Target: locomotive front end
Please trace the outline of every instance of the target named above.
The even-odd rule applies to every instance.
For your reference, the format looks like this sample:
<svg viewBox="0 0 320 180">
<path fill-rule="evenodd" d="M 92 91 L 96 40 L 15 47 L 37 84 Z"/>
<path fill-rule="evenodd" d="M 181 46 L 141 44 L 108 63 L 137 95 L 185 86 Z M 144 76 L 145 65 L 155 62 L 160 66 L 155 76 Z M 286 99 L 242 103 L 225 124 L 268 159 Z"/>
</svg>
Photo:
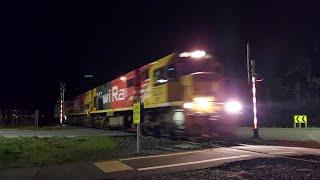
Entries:
<svg viewBox="0 0 320 180">
<path fill-rule="evenodd" d="M 185 53 L 180 54 L 180 57 L 187 58 L 189 59 L 184 59 L 184 68 L 182 71 L 181 82 L 183 86 L 184 100 L 183 108 L 186 116 L 185 126 L 189 135 L 196 136 L 211 136 L 214 134 L 218 134 L 224 136 L 230 136 L 234 130 L 234 127 L 236 127 L 237 121 L 242 112 L 242 105 L 238 94 L 236 93 L 237 89 L 233 87 L 234 83 L 231 79 L 227 79 L 223 74 L 223 68 L 217 60 L 203 51 L 195 51 L 196 53 Z"/>
<path fill-rule="evenodd" d="M 223 103 L 218 103 L 214 101 L 214 98 L 210 97 L 197 97 L 191 102 L 187 102 L 183 104 L 183 108 L 189 111 L 191 112 L 189 113 L 202 114 L 214 114 L 220 111 L 224 111 L 224 113 L 232 115 L 233 114 L 241 114 L 242 110 L 242 105 L 239 101 L 235 100 L 231 100 L 227 102 Z"/>
</svg>

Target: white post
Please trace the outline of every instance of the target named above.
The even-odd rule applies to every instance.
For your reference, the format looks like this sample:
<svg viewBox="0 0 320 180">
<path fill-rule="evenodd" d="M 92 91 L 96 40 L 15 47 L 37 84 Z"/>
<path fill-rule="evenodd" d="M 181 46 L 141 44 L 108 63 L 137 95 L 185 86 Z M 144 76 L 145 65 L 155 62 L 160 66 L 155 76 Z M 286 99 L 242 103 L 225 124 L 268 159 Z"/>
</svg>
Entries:
<svg viewBox="0 0 320 180">
<path fill-rule="evenodd" d="M 64 125 L 63 124 L 64 112 L 63 110 L 64 106 L 64 100 L 65 84 L 61 82 L 60 83 L 60 126 Z"/>
<path fill-rule="evenodd" d="M 63 117 L 63 104 L 62 97 L 62 93 L 61 91 L 60 100 L 60 126 L 62 126 L 62 122 L 63 120 L 62 121 Z"/>
<path fill-rule="evenodd" d="M 252 89 L 253 99 L 252 97 L 253 104 L 253 108 L 254 124 L 254 129 L 255 129 L 259 128 L 257 126 L 257 115 L 256 100 L 256 87 L 255 82 L 256 84 L 256 79 L 253 75 L 252 77 Z"/>
<path fill-rule="evenodd" d="M 257 121 L 257 110 L 256 101 L 257 103 L 256 94 L 256 80 L 255 69 L 255 65 L 254 60 L 251 60 L 250 57 L 250 50 L 249 43 L 247 43 L 247 64 L 248 80 L 249 84 L 251 80 L 252 86 L 252 93 L 253 111 L 253 120 L 254 126 L 253 131 L 253 135 L 252 139 L 260 139 L 259 135 L 259 131 Z M 251 79 L 249 78 L 251 77 Z"/>
</svg>

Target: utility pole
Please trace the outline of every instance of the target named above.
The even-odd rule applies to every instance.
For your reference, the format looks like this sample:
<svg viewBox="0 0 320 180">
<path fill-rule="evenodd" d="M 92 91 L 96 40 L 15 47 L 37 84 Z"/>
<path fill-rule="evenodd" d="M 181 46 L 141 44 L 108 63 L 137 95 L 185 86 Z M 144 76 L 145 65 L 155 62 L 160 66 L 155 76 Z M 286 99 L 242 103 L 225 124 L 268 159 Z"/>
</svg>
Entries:
<svg viewBox="0 0 320 180">
<path fill-rule="evenodd" d="M 253 135 L 252 139 L 260 139 L 258 126 L 257 123 L 257 112 L 256 101 L 257 103 L 256 96 L 256 80 L 257 82 L 255 68 L 255 63 L 254 59 L 251 59 L 250 54 L 250 50 L 249 41 L 247 44 L 247 67 L 248 83 L 252 85 L 252 93 L 253 111 L 253 120 L 254 122 Z"/>
<path fill-rule="evenodd" d="M 60 82 L 60 126 L 64 125 L 63 124 L 64 114 L 64 99 L 65 87 L 65 83 Z"/>
</svg>

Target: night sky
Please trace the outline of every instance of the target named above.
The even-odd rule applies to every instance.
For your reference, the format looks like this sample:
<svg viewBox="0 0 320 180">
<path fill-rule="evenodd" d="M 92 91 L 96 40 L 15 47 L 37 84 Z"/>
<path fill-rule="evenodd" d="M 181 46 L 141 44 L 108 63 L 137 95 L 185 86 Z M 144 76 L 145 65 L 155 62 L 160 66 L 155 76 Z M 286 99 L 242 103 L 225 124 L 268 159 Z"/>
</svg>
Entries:
<svg viewBox="0 0 320 180">
<path fill-rule="evenodd" d="M 293 62 L 299 61 L 299 57 L 313 57 L 313 61 L 317 63 L 317 59 L 313 56 L 317 51 L 320 38 L 320 20 L 319 5 L 310 1 L 262 1 L 221 0 L 197 1 L 71 1 L 7 1 L 0 2 L 1 27 L 0 70 L 1 87 L 0 92 L 0 108 L 16 108 L 33 109 L 38 108 L 44 112 L 52 112 L 54 103 L 59 99 L 59 81 L 66 81 L 66 97 L 69 98 L 94 86 L 111 80 L 133 69 L 162 57 L 174 51 L 201 48 L 216 54 L 225 66 L 228 75 L 246 79 L 246 41 L 250 41 L 254 57 L 257 62 L 257 71 L 266 79 L 278 76 Z M 84 79 L 84 74 L 94 74 L 94 79 Z"/>
</svg>

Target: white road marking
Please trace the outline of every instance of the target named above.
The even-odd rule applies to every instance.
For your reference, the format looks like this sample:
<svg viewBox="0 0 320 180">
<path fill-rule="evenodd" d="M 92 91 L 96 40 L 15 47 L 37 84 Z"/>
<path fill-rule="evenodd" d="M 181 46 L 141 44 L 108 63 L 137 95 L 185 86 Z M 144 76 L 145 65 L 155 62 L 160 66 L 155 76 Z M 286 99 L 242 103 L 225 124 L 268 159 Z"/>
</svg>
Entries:
<svg viewBox="0 0 320 180">
<path fill-rule="evenodd" d="M 274 155 L 288 154 L 296 153 L 297 152 L 289 151 L 284 151 L 282 152 L 274 152 L 268 153 Z"/>
<path fill-rule="evenodd" d="M 292 150 L 297 152 L 301 152 L 311 154 L 320 154 L 320 149 L 307 148 L 301 147 L 279 147 L 279 149 L 286 150 Z"/>
<path fill-rule="evenodd" d="M 240 143 L 239 145 L 242 146 L 251 146 L 253 145 L 245 144 Z"/>
<path fill-rule="evenodd" d="M 128 158 L 118 159 L 121 161 L 135 160 L 140 159 L 152 158 L 159 157 L 164 157 L 171 156 L 182 155 L 196 153 L 203 152 L 207 152 L 211 150 L 209 149 L 205 150 L 191 151 L 178 153 L 164 154 L 158 155 L 144 156 L 136 157 Z"/>
<path fill-rule="evenodd" d="M 170 167 L 174 167 L 188 165 L 204 163 L 218 161 L 223 160 L 234 159 L 238 158 L 249 157 L 253 155 L 241 155 L 237 156 L 225 157 L 212 159 L 197 161 L 187 162 L 183 163 L 171 164 L 159 166 L 153 166 L 151 167 L 139 168 L 136 170 L 141 171 L 156 169 L 166 168 Z"/>
</svg>

